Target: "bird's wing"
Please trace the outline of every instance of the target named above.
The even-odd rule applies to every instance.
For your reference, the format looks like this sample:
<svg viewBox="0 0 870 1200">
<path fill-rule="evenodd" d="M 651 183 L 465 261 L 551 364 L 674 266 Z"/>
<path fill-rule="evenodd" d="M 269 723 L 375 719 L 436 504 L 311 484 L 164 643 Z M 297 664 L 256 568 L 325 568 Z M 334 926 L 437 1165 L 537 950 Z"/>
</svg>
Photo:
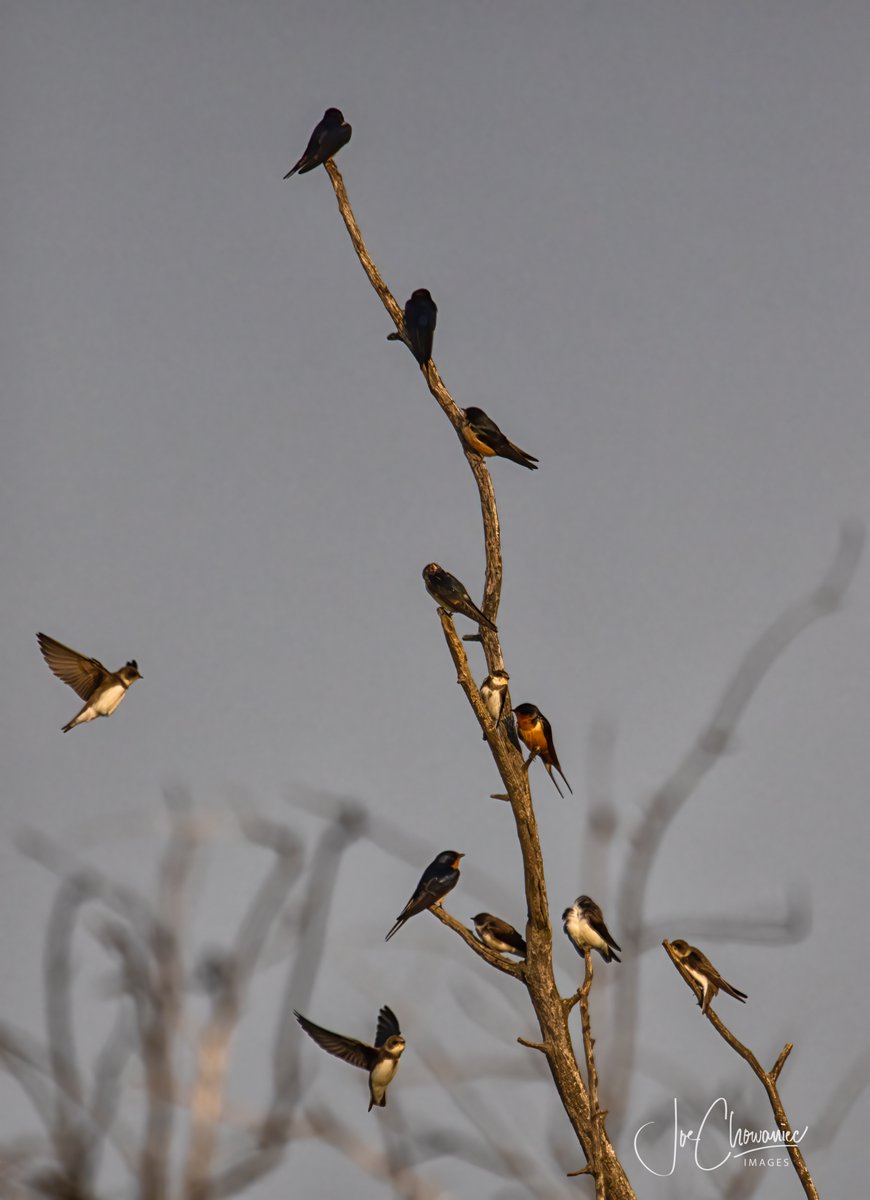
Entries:
<svg viewBox="0 0 870 1200">
<path fill-rule="evenodd" d="M 744 1003 L 749 996 L 727 982 L 719 975 L 717 982 L 721 989 L 734 998 Z"/>
<path fill-rule="evenodd" d="M 388 1006 L 384 1006 L 380 1011 L 378 1021 L 374 1045 L 377 1047 L 384 1045 L 388 1038 L 395 1035 L 400 1035 L 401 1031 L 396 1016 Z"/>
<path fill-rule="evenodd" d="M 304 1031 L 324 1050 L 350 1064 L 366 1070 L 370 1070 L 376 1057 L 374 1049 L 359 1041 L 330 1031 L 312 1022 L 294 1010 L 294 1016 Z"/>
<path fill-rule="evenodd" d="M 614 949 L 621 950 L 621 946 L 617 943 L 610 933 L 602 918 L 596 923 L 597 929 L 607 944 Z"/>
<path fill-rule="evenodd" d="M 84 656 L 43 633 L 38 633 L 37 637 L 42 654 L 52 672 L 75 691 L 82 700 L 88 700 L 97 686 L 107 679 L 109 672 L 97 659 Z"/>
</svg>

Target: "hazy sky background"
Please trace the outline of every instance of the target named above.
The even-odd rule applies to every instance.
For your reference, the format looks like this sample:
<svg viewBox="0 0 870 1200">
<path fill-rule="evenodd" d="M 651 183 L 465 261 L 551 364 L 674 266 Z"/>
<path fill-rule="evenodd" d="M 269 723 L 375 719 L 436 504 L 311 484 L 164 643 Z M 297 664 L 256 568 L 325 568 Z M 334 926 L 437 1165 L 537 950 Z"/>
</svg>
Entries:
<svg viewBox="0 0 870 1200">
<path fill-rule="evenodd" d="M 459 689 L 420 570 L 434 558 L 481 596 L 484 557 L 476 489 L 456 440 L 358 265 L 324 171 L 282 182 L 327 105 L 342 107 L 355 132 L 337 159 L 370 251 L 399 302 L 426 285 L 440 307 L 434 359 L 458 403 L 480 405 L 541 465 L 537 473 L 494 462 L 506 570 L 499 625 L 515 703 L 531 699 L 549 716 L 574 797 L 560 800 L 540 769 L 532 772 L 564 991 L 580 969 L 558 926 L 559 913 L 582 890 L 612 911 L 627 836 L 648 797 L 690 746 L 747 646 L 783 608 L 821 580 L 845 517 L 870 518 L 870 7 L 845 0 L 584 3 L 248 2 L 6 2 L 0 32 L 2 294 L 3 726 L 6 741 L 0 867 L 2 1015 L 38 1031 L 41 941 L 53 883 L 12 844 L 22 826 L 44 830 L 114 874 L 151 881 L 167 785 L 183 784 L 204 810 L 242 804 L 317 833 L 286 801 L 302 789 L 355 797 L 426 841 L 413 867 L 362 841 L 346 860 L 309 1015 L 326 1026 L 368 1037 L 380 1003 L 395 1003 L 410 1047 L 392 1094 L 408 1123 L 433 1120 L 412 1047 L 428 1032 L 461 1048 L 482 1038 L 454 1001 L 454 984 L 485 974 L 454 937 L 425 915 L 385 947 L 383 937 L 430 857 L 455 845 L 468 866 L 447 907 L 463 920 L 489 906 L 521 927 L 525 909 L 509 812 L 488 797 L 499 781 Z M 700 941 L 725 976 L 751 995 L 745 1009 L 723 998 L 718 1010 L 769 1066 L 787 1039 L 797 1045 L 782 1077 L 784 1100 L 823 1196 L 851 1195 L 867 1173 L 859 1151 L 870 1117 L 864 1091 L 831 1146 L 812 1146 L 829 1098 L 866 1046 L 870 575 L 863 561 L 844 610 L 810 630 L 764 680 L 736 742 L 677 820 L 653 875 L 647 917 L 654 932 L 668 915 L 782 916 L 793 891 L 812 907 L 809 939 L 782 947 Z M 703 1175 L 682 1158 L 674 1180 L 656 1180 L 633 1158 L 633 1131 L 689 1088 L 712 1103 L 724 1081 L 741 1114 L 769 1127 L 759 1087 L 709 1029 L 658 947 L 643 962 L 642 1058 L 623 1122 L 609 1129 L 640 1196 L 707 1200 L 740 1173 Z M 114 717 L 61 736 L 78 699 L 47 672 L 33 637 L 38 628 L 114 667 L 136 656 L 143 676 Z M 579 874 L 592 731 L 603 718 L 614 726 L 612 790 L 621 825 L 614 859 Z M 383 1195 L 329 1151 L 303 1148 L 257 1194 L 293 1177 L 308 1197 Z M 253 855 L 226 850 L 196 920 L 202 937 L 219 941 L 254 885 Z M 391 1111 L 366 1115 L 364 1078 L 310 1048 L 303 1060 L 317 1090 L 365 1138 Z M 555 1182 L 580 1159 L 553 1162 L 548 1136 L 521 1090 L 498 1100 Z M 491 987 L 489 1054 L 524 1055 L 513 1040 L 538 1030 L 497 997 L 514 986 L 499 976 Z M 457 1196 L 521 1194 L 441 1159 L 425 1173 Z M 620 967 L 601 969 L 593 998 L 606 1107 L 608 1014 Z M 33 1128 L 30 1113 L 8 1080 L 0 1082 L 6 1128 Z M 787 1167 L 766 1169 L 759 1196 L 794 1197 L 798 1183 Z M 258 1099 L 256 1029 L 238 1078 L 245 1103 Z M 265 1013 L 284 982 L 281 967 L 262 975 Z"/>
</svg>

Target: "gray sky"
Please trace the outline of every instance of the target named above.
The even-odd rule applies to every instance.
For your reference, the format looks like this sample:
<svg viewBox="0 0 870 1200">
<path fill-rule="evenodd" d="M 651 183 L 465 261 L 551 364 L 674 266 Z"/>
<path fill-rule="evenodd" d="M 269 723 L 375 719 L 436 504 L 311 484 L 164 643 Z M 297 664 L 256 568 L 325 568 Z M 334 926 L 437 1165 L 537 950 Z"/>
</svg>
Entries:
<svg viewBox="0 0 870 1200">
<path fill-rule="evenodd" d="M 370 250 L 398 300 L 427 285 L 440 307 L 434 359 L 458 403 L 481 405 L 542 466 L 534 475 L 500 460 L 492 468 L 503 528 L 505 582 L 499 624 L 515 702 L 533 700 L 550 716 L 573 802 L 532 771 L 554 919 L 581 890 L 612 906 L 628 833 L 649 796 L 691 744 L 745 650 L 779 612 L 822 578 L 844 517 L 868 520 L 870 267 L 869 10 L 864 3 L 480 3 L 118 3 L 48 2 L 2 6 L 2 233 L 4 720 L 7 743 L 0 868 L 3 1015 L 37 1030 L 42 930 L 52 881 L 18 854 L 11 839 L 26 824 L 58 837 L 110 871 L 149 881 L 167 784 L 184 783 L 197 805 L 219 812 L 240 801 L 313 834 L 320 826 L 287 807 L 300 787 L 356 797 L 425 840 L 427 859 L 448 845 L 466 851 L 468 869 L 448 907 L 462 919 L 490 905 L 487 877 L 516 899 L 501 915 L 520 925 L 525 912 L 509 813 L 487 797 L 499 781 L 460 693 L 419 571 L 435 558 L 481 595 L 484 559 L 476 492 L 459 447 L 358 266 L 323 171 L 281 182 L 327 105 L 341 106 L 355 133 L 337 160 Z M 830 1146 L 813 1149 L 813 1126 L 866 1042 L 868 585 L 865 561 L 842 612 L 811 629 L 766 678 L 726 756 L 676 821 L 651 881 L 647 917 L 781 915 L 793 891 L 812 907 L 809 940 L 781 947 L 705 943 L 714 961 L 751 999 L 719 1009 L 767 1064 L 792 1039 L 782 1090 L 822 1194 L 845 1196 L 866 1173 L 856 1153 L 870 1114 L 863 1092 Z M 328 1026 L 366 1035 L 379 1004 L 402 995 L 409 1054 L 419 1029 L 463 1046 L 479 1036 L 455 1004 L 453 982 L 481 976 L 458 942 L 426 916 L 385 947 L 382 939 L 420 872 L 363 842 L 348 855 L 310 1015 Z M 680 1160 L 675 1180 L 656 1180 L 633 1159 L 633 1132 L 661 1105 L 710 1080 L 766 1125 L 756 1084 L 729 1059 L 659 949 L 643 959 L 642 1059 L 614 1139 L 640 1195 L 714 1197 L 724 1181 Z M 135 656 L 144 676 L 112 719 L 60 736 L 77 699 L 45 670 L 33 634 L 39 628 L 114 667 Z M 603 717 L 614 726 L 612 790 L 621 828 L 613 861 L 580 868 L 592 730 Z M 358 1080 L 310 1052 L 317 1094 L 377 1143 Z M 225 849 L 225 873 L 197 918 L 204 937 L 219 937 L 253 874 Z M 304 1150 L 292 1162 L 310 1197 L 331 1196 L 345 1168 L 330 1154 Z M 495 981 L 490 1052 L 517 1055 L 514 1038 L 535 1028 L 498 1000 Z M 406 1121 L 430 1121 L 421 1068 L 406 1060 L 400 1076 Z M 439 1161 L 427 1176 L 459 1195 L 512 1194 Z M 595 993 L 605 1075 L 617 966 Z M 758 1195 L 795 1195 L 790 1168 L 768 1168 Z M 9 1083 L 0 1092 L 13 1129 L 31 1122 Z M 578 961 L 558 945 L 560 981 L 569 989 Z M 517 1128 L 528 1122 L 520 1094 L 501 1100 Z M 347 1173 L 356 1195 L 382 1194 Z M 259 985 L 280 992 L 280 970 Z M 136 831 L 110 817 L 137 815 Z"/>
</svg>

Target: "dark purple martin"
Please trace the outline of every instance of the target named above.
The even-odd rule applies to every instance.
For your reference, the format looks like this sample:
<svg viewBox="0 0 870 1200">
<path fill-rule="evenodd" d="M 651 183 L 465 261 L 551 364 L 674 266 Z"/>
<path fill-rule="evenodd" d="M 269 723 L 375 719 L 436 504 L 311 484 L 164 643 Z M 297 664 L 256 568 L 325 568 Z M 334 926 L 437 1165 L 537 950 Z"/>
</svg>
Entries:
<svg viewBox="0 0 870 1200">
<path fill-rule="evenodd" d="M 702 994 L 698 1001 L 703 1013 L 707 1013 L 711 1003 L 720 989 L 741 1002 L 746 1003 L 747 995 L 727 982 L 721 977 L 708 958 L 699 950 L 679 938 L 670 943 L 672 949 L 688 973 L 700 986 Z"/>
<path fill-rule="evenodd" d="M 392 928 L 386 936 L 385 941 L 390 939 L 403 925 L 411 917 L 440 903 L 444 896 L 454 888 L 460 877 L 459 861 L 464 855 L 453 850 L 448 850 L 440 853 L 424 871 L 412 896 L 407 903 Z"/>
<path fill-rule="evenodd" d="M 438 564 L 433 562 L 425 566 L 422 573 L 427 591 L 438 604 L 451 614 L 459 612 L 479 624 L 483 624 L 494 632 L 497 632 L 497 626 L 483 614 L 471 599 L 467 591 L 460 581 Z"/>
<path fill-rule="evenodd" d="M 525 959 L 527 951 L 526 943 L 517 930 L 506 922 L 489 913 L 484 912 L 476 915 L 473 919 L 475 930 L 481 942 L 490 949 L 498 953 L 509 953 Z"/>
<path fill-rule="evenodd" d="M 437 307 L 428 289 L 422 288 L 414 291 L 404 307 L 404 325 L 406 339 L 417 361 L 421 366 L 431 359 L 434 334 L 437 318 Z"/>
<path fill-rule="evenodd" d="M 323 1049 L 342 1060 L 369 1072 L 370 1110 L 373 1106 L 386 1107 L 386 1089 L 394 1076 L 399 1064 L 399 1059 L 405 1048 L 405 1040 L 401 1033 L 397 1019 L 389 1007 L 385 1006 L 380 1010 L 374 1046 L 330 1031 L 312 1022 L 295 1010 L 294 1015 L 303 1030 Z"/>
<path fill-rule="evenodd" d="M 304 154 L 284 177 L 285 180 L 297 173 L 304 174 L 323 164 L 337 153 L 351 138 L 352 128 L 344 119 L 342 112 L 335 108 L 328 108 L 312 133 Z"/>
<path fill-rule="evenodd" d="M 597 950 L 605 962 L 622 961 L 614 951 L 622 950 L 610 933 L 604 921 L 601 908 L 587 895 L 582 895 L 568 908 L 562 914 L 564 931 L 580 955 L 584 956 L 585 946 Z"/>
</svg>

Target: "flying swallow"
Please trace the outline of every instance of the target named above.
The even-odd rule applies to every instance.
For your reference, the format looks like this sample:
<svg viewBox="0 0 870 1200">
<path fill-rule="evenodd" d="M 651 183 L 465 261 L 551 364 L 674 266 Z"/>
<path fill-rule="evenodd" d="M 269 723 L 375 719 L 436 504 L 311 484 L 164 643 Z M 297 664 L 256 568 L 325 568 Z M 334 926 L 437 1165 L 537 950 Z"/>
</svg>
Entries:
<svg viewBox="0 0 870 1200">
<path fill-rule="evenodd" d="M 122 701 L 130 685 L 136 680 L 141 678 L 136 660 L 130 660 L 116 672 L 109 672 L 97 659 L 84 656 L 43 633 L 37 633 L 40 649 L 47 664 L 53 673 L 72 688 L 85 703 L 83 708 L 62 728 L 65 733 L 76 726 L 99 717 L 109 717 Z"/>
<path fill-rule="evenodd" d="M 424 871 L 414 892 L 384 940 L 389 940 L 411 917 L 440 903 L 444 896 L 454 888 L 460 877 L 459 859 L 465 855 L 452 850 L 448 850 L 440 853 Z"/>
<path fill-rule="evenodd" d="M 499 953 L 509 953 L 525 959 L 527 951 L 526 942 L 512 926 L 494 915 L 484 912 L 476 915 L 473 919 L 475 930 L 481 942 L 490 949 Z"/>
<path fill-rule="evenodd" d="M 368 1112 L 374 1106 L 385 1107 L 387 1087 L 395 1075 L 406 1044 L 395 1015 L 388 1006 L 383 1006 L 379 1014 L 374 1046 L 330 1031 L 312 1022 L 295 1010 L 294 1015 L 302 1028 L 322 1049 L 346 1062 L 368 1071 L 370 1098 Z"/>
<path fill-rule="evenodd" d="M 351 138 L 352 128 L 344 119 L 342 112 L 335 108 L 328 108 L 312 133 L 304 154 L 284 177 L 285 181 L 296 173 L 303 174 L 309 172 L 335 155 Z"/>
<path fill-rule="evenodd" d="M 483 614 L 471 599 L 465 587 L 459 580 L 434 562 L 424 567 L 422 574 L 427 590 L 436 602 L 450 614 L 458 612 L 497 633 L 497 626 Z"/>
<path fill-rule="evenodd" d="M 702 1009 L 702 1013 L 707 1013 L 711 1003 L 721 989 L 734 998 L 745 1003 L 747 995 L 724 980 L 715 969 L 709 959 L 698 949 L 689 945 L 682 939 L 676 939 L 669 944 L 689 974 L 701 987 L 702 995 L 698 1002 Z"/>
<path fill-rule="evenodd" d="M 520 738 L 532 754 L 540 757 L 561 798 L 562 794 L 553 774 L 553 767 L 557 770 L 568 788 L 570 794 L 574 793 L 562 770 L 555 750 L 551 726 L 548 720 L 534 704 L 524 703 L 512 709 L 517 718 L 517 727 Z"/>
<path fill-rule="evenodd" d="M 428 290 L 423 287 L 414 291 L 404 307 L 404 328 L 408 343 L 416 359 L 421 366 L 431 359 L 434 334 L 437 318 L 437 307 Z"/>
<path fill-rule="evenodd" d="M 464 421 L 461 427 L 462 436 L 471 449 L 484 456 L 500 456 L 511 460 L 531 470 L 537 469 L 538 460 L 509 441 L 496 424 L 482 409 L 475 407 L 464 408 Z"/>
<path fill-rule="evenodd" d="M 614 951 L 622 950 L 610 933 L 604 921 L 601 909 L 589 896 L 581 895 L 572 906 L 563 911 L 562 915 L 564 931 L 580 955 L 584 957 L 584 951 L 587 946 L 598 951 L 605 962 L 622 961 Z"/>
</svg>

